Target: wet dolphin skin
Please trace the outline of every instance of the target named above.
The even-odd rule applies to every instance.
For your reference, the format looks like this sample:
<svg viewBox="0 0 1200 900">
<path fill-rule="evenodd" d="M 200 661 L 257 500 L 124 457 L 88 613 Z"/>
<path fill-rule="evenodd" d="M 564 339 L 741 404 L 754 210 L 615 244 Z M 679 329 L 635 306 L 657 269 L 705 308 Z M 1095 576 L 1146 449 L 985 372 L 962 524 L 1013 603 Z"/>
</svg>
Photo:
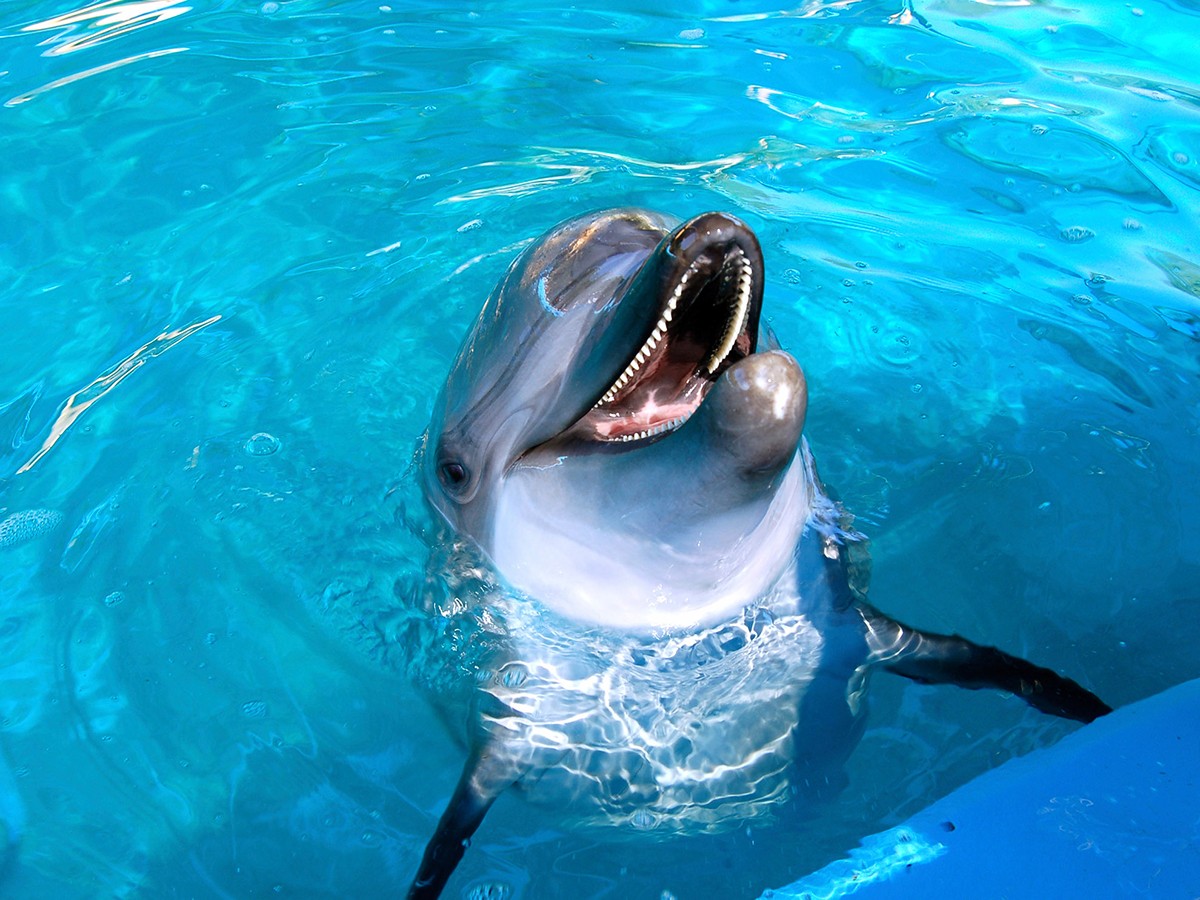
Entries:
<svg viewBox="0 0 1200 900">
<path fill-rule="evenodd" d="M 1045 668 L 959 637 L 920 632 L 891 619 L 867 603 L 854 560 L 859 539 L 822 487 L 804 436 L 808 389 L 801 366 L 762 329 L 763 261 L 759 243 L 747 225 L 723 213 L 707 213 L 683 222 L 640 209 L 618 209 L 578 217 L 555 228 L 519 256 L 484 305 L 450 372 L 419 454 L 425 495 L 450 536 L 473 557 L 489 589 L 455 601 L 489 638 L 465 690 L 468 752 L 463 774 L 427 847 L 408 896 L 437 897 L 495 798 L 512 786 L 582 827 L 627 828 L 653 836 L 720 831 L 778 811 L 812 785 L 830 783 L 862 731 L 861 701 L 871 669 L 881 668 L 921 682 L 1004 689 L 1046 713 L 1087 722 L 1109 711 L 1091 692 Z"/>
</svg>

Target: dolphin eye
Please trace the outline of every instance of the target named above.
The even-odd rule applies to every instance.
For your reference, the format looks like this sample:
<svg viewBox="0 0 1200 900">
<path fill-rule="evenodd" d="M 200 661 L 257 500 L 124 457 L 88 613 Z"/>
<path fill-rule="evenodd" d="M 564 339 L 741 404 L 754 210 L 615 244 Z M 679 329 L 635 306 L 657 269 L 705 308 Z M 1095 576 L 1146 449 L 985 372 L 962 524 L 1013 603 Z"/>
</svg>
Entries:
<svg viewBox="0 0 1200 900">
<path fill-rule="evenodd" d="M 438 470 L 439 478 L 445 488 L 453 490 L 460 488 L 467 482 L 469 476 L 467 470 L 461 463 L 454 461 L 447 461 L 440 464 Z"/>
</svg>

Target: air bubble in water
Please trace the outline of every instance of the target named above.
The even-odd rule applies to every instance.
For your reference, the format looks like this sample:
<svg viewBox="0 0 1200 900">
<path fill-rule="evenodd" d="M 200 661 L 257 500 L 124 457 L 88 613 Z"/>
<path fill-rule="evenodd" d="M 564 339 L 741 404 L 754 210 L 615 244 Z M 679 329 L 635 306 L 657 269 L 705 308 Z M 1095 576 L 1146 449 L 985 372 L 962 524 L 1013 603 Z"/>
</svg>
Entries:
<svg viewBox="0 0 1200 900">
<path fill-rule="evenodd" d="M 243 448 L 246 454 L 252 456 L 265 456 L 272 455 L 280 449 L 281 445 L 279 439 L 268 433 L 260 432 L 248 439 Z"/>
</svg>

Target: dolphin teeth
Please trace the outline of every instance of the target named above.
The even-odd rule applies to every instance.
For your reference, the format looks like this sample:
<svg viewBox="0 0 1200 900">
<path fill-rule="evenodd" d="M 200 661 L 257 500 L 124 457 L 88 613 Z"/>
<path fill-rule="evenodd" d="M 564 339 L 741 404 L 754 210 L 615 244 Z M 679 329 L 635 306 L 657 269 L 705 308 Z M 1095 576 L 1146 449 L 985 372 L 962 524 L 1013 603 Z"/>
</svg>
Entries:
<svg viewBox="0 0 1200 900">
<path fill-rule="evenodd" d="M 753 274 L 752 266 L 739 249 L 733 257 L 733 261 L 739 268 L 738 278 L 739 286 L 736 305 L 730 317 L 720 343 L 706 362 L 707 371 L 712 374 L 728 356 L 744 326 L 749 304 Z"/>
<path fill-rule="evenodd" d="M 709 374 L 714 374 L 731 352 L 744 327 L 750 304 L 754 274 L 753 267 L 739 248 L 730 257 L 729 264 L 736 267 L 736 273 L 726 269 L 727 283 L 736 280 L 737 287 L 734 305 L 719 341 L 703 365 Z M 617 395 L 651 357 L 653 352 L 668 333 L 668 326 L 688 283 L 699 269 L 691 267 L 683 273 L 651 333 L 620 375 L 593 408 L 597 408 L 613 401 Z M 621 440 L 637 440 L 678 426 L 683 420 L 673 420 L 648 431 L 622 436 Z"/>
<path fill-rule="evenodd" d="M 608 440 L 624 442 L 625 443 L 642 440 L 660 435 L 677 429 L 690 418 L 691 413 L 686 413 L 677 417 L 659 423 L 649 428 L 636 432 L 608 438 Z"/>
</svg>

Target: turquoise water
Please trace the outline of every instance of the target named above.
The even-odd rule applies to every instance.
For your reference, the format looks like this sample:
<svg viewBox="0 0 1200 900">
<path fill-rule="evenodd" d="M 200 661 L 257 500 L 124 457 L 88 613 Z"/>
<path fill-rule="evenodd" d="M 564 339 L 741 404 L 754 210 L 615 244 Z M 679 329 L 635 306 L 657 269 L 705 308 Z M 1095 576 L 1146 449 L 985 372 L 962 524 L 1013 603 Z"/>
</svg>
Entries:
<svg viewBox="0 0 1200 900">
<path fill-rule="evenodd" d="M 899 619 L 1003 646 L 1069 673 L 1118 706 L 1200 674 L 1200 458 L 1195 450 L 1200 410 L 1200 47 L 1195 3 L 812 2 L 785 11 L 763 2 L 702 2 L 685 13 L 627 1 L 596 12 L 550 4 L 110 2 L 88 6 L 11 0 L 0 6 L 0 834 L 0 893 L 7 897 L 390 896 L 405 885 L 457 775 L 462 755 L 405 675 L 401 604 L 424 561 L 407 463 L 463 331 L 517 249 L 561 219 L 592 208 L 637 203 L 684 217 L 711 207 L 739 214 L 759 232 L 767 259 L 767 316 L 810 380 L 809 436 L 825 476 L 873 540 L 873 600 Z M 604 843 L 559 829 L 552 815 L 506 796 L 490 815 L 450 888 L 452 897 L 748 897 L 807 873 L 985 770 L 1071 731 L 1007 699 L 876 678 L 870 724 L 841 797 L 810 820 L 672 844 Z"/>
</svg>

